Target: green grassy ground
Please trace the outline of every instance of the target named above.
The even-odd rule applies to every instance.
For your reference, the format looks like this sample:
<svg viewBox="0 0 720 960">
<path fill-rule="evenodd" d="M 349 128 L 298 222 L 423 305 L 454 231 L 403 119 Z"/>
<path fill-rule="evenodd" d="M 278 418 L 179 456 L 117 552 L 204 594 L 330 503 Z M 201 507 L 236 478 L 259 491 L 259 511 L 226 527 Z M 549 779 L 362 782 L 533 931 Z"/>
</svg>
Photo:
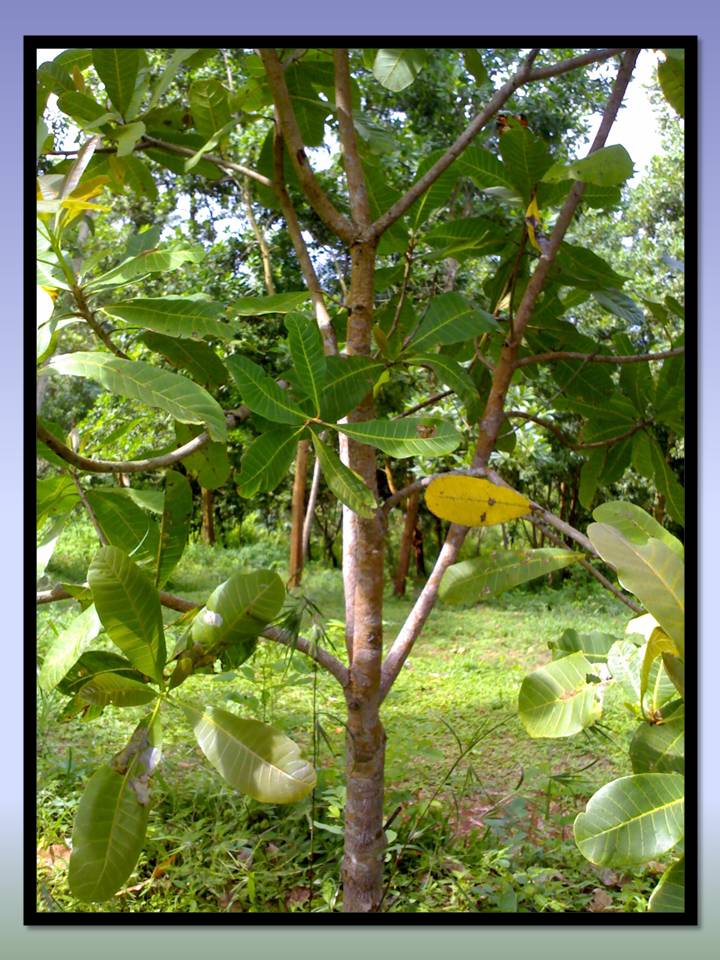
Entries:
<svg viewBox="0 0 720 960">
<path fill-rule="evenodd" d="M 572 820 L 594 789 L 611 777 L 628 773 L 627 744 L 634 723 L 617 698 L 609 697 L 601 734 L 556 741 L 530 741 L 516 718 L 517 695 L 523 676 L 550 657 L 547 645 L 567 627 L 623 634 L 627 610 L 602 591 L 578 578 L 561 589 L 516 590 L 496 601 L 468 609 L 436 608 L 385 705 L 383 717 L 387 732 L 386 811 L 389 819 L 385 909 L 395 911 L 532 912 L 643 911 L 659 865 L 628 873 L 596 869 L 579 855 L 571 840 Z M 339 908 L 339 867 L 342 851 L 344 703 L 337 684 L 297 653 L 290 660 L 286 649 L 263 642 L 252 659 L 231 675 L 193 677 L 183 689 L 195 699 L 272 722 L 298 741 L 317 764 L 319 784 L 312 798 L 291 807 L 263 806 L 232 791 L 205 761 L 182 717 L 167 712 L 163 762 L 154 777 L 153 805 L 145 850 L 127 888 L 110 903 L 90 907 L 74 901 L 67 888 L 66 871 L 74 812 L 84 784 L 95 767 L 123 746 L 143 708 L 108 711 L 95 723 L 56 723 L 63 699 L 56 693 L 40 699 L 38 709 L 38 819 L 39 909 L 90 912 L 332 911 Z M 194 546 L 188 550 L 168 589 L 200 600 L 248 558 L 238 552 Z M 301 588 L 322 609 L 328 637 L 342 651 L 340 578 L 338 573 L 313 568 Z M 40 653 L 78 608 L 72 601 L 42 607 L 39 616 Z M 71 542 L 54 557 L 54 578 L 80 579 L 84 571 L 81 544 Z M 386 598 L 385 635 L 391 639 L 410 608 L 411 599 Z"/>
</svg>

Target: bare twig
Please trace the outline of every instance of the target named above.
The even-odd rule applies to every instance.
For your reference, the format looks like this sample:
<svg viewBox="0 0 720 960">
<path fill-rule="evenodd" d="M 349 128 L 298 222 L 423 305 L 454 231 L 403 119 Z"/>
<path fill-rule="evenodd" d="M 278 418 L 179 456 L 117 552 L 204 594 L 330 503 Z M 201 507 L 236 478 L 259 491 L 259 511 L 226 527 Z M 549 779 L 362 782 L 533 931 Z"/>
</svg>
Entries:
<svg viewBox="0 0 720 960">
<path fill-rule="evenodd" d="M 272 295 L 276 292 L 272 275 L 270 252 L 268 244 L 264 234 L 260 228 L 253 211 L 249 186 L 248 178 L 245 177 L 241 190 L 249 223 L 258 244 L 260 251 L 263 269 L 264 279 L 267 294 Z"/>
<path fill-rule="evenodd" d="M 583 66 L 603 61 L 624 53 L 626 48 L 611 48 L 604 50 L 596 50 L 570 58 L 552 65 L 533 69 L 528 78 L 528 82 L 532 82 L 558 76 Z"/>
<path fill-rule="evenodd" d="M 633 435 L 651 424 L 652 420 L 643 420 L 636 422 L 633 426 L 622 433 L 604 440 L 588 442 L 576 442 L 571 438 L 556 424 L 547 418 L 517 410 L 506 410 L 505 415 L 510 418 L 515 418 L 535 423 L 552 432 L 565 445 L 571 449 L 575 450 L 601 448 L 611 446 Z"/>
<path fill-rule="evenodd" d="M 260 49 L 259 53 L 263 61 L 275 104 L 277 117 L 288 149 L 291 161 L 297 173 L 302 189 L 311 205 L 322 221 L 341 239 L 349 244 L 355 239 L 357 231 L 352 222 L 336 209 L 321 187 L 310 166 L 305 152 L 304 145 L 285 79 L 283 66 L 273 49 Z"/>
<path fill-rule="evenodd" d="M 590 354 L 571 351 L 550 351 L 521 358 L 516 361 L 516 366 L 520 367 L 532 364 L 555 360 L 573 360 L 587 362 L 611 364 L 615 365 L 655 361 L 679 356 L 685 353 L 685 347 L 681 347 L 655 353 L 651 353 L 631 355 L 615 355 L 594 353 Z"/>
<path fill-rule="evenodd" d="M 370 209 L 362 163 L 359 155 L 352 115 L 350 71 L 347 49 L 333 49 L 336 104 L 340 138 L 347 181 L 351 214 L 354 221 L 359 227 L 367 227 L 371 221 Z"/>
<path fill-rule="evenodd" d="M 113 341 L 108 331 L 106 331 L 100 321 L 97 320 L 86 299 L 83 291 L 79 285 L 75 284 L 72 290 L 73 297 L 75 301 L 77 309 L 77 313 L 83 318 L 93 331 L 98 338 L 103 342 L 112 353 L 122 359 L 129 359 L 127 354 L 118 347 Z"/>
<path fill-rule="evenodd" d="M 432 405 L 447 397 L 452 395 L 454 391 L 449 389 L 433 395 L 410 408 L 392 419 L 398 420 L 412 415 L 420 410 Z"/>
</svg>

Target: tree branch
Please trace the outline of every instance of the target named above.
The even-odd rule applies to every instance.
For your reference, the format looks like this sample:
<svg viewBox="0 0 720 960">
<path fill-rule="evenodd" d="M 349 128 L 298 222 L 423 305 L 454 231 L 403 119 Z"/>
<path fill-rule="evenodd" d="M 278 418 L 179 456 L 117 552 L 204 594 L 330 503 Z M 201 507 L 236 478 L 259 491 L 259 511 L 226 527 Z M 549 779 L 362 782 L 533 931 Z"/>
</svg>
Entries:
<svg viewBox="0 0 720 960">
<path fill-rule="evenodd" d="M 555 64 L 544 67 L 540 67 L 532 70 L 528 78 L 528 83 L 558 76 L 591 63 L 603 61 L 624 53 L 626 48 L 609 48 L 604 50 L 597 50 L 561 61 Z"/>
<path fill-rule="evenodd" d="M 267 626 L 261 635 L 262 638 L 296 649 L 312 659 L 335 677 L 344 689 L 349 683 L 349 673 L 346 667 L 336 658 L 323 648 L 305 638 L 273 626 Z M 163 591 L 159 591 L 160 601 L 163 606 L 179 612 L 185 612 L 200 608 L 203 604 Z M 38 605 L 74 598 L 59 584 L 50 589 L 36 593 L 36 602 Z"/>
<path fill-rule="evenodd" d="M 517 410 L 506 410 L 504 416 L 516 418 L 535 423 L 552 432 L 565 445 L 574 450 L 600 448 L 613 445 L 631 436 L 652 423 L 652 420 L 642 420 L 635 423 L 631 428 L 620 434 L 604 440 L 589 442 L 575 442 L 559 427 L 552 421 L 546 418 Z"/>
<path fill-rule="evenodd" d="M 336 209 L 321 187 L 310 166 L 305 152 L 303 140 L 292 105 L 284 74 L 284 68 L 273 49 L 259 49 L 259 53 L 263 61 L 275 104 L 276 116 L 289 152 L 291 161 L 296 171 L 303 190 L 313 209 L 330 230 L 347 243 L 353 242 L 357 232 L 353 223 Z"/>
<path fill-rule="evenodd" d="M 521 367 L 532 364 L 554 360 L 574 360 L 593 363 L 622 364 L 655 361 L 682 355 L 686 352 L 684 347 L 681 347 L 655 353 L 651 353 L 631 355 L 611 355 L 594 353 L 590 354 L 571 351 L 551 351 L 521 358 L 516 361 L 516 366 Z"/>
<path fill-rule="evenodd" d="M 360 227 L 367 227 L 371 221 L 370 209 L 362 163 L 359 155 L 352 114 L 351 87 L 348 53 L 347 49 L 333 49 L 336 104 L 340 138 L 347 180 L 350 208 L 353 220 Z"/>
<path fill-rule="evenodd" d="M 238 183 L 238 186 L 241 190 L 248 218 L 250 225 L 259 247 L 261 256 L 265 285 L 267 294 L 271 295 L 275 294 L 275 288 L 272 274 L 270 252 L 267 241 L 255 217 L 252 207 L 251 196 L 247 177 L 245 177 L 242 186 Z"/>
<path fill-rule="evenodd" d="M 271 179 L 246 166 L 236 163 L 216 154 L 206 153 L 201 158 L 222 168 L 251 178 L 267 187 L 272 187 Z M 181 156 L 194 157 L 197 151 L 153 137 L 145 136 L 135 147 L 135 151 L 149 148 L 158 148 Z"/>
<path fill-rule="evenodd" d="M 171 466 L 196 452 L 209 442 L 209 435 L 204 431 L 185 444 L 169 453 L 141 460 L 120 461 L 95 460 L 81 456 L 67 446 L 38 422 L 36 429 L 37 437 L 60 457 L 73 466 L 86 472 L 101 473 L 130 473 L 161 469 Z M 231 427 L 246 419 L 250 414 L 249 409 L 240 407 L 226 415 L 227 425 Z"/>
<path fill-rule="evenodd" d="M 78 313 L 90 327 L 98 338 L 103 342 L 112 353 L 122 359 L 129 359 L 127 354 L 114 344 L 109 334 L 103 327 L 101 323 L 97 320 L 86 299 L 84 293 L 77 283 L 72 287 L 72 294 L 75 301 Z"/>
</svg>

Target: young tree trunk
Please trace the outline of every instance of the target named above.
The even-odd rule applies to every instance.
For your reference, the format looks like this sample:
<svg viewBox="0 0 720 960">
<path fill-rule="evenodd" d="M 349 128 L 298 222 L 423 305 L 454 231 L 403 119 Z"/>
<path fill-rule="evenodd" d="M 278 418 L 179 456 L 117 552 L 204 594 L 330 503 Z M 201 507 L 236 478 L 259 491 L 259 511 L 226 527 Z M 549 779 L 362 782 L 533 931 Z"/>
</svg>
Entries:
<svg viewBox="0 0 720 960">
<path fill-rule="evenodd" d="M 401 597 L 405 595 L 407 574 L 409 569 L 410 557 L 413 545 L 420 500 L 419 492 L 414 492 L 408 499 L 404 525 L 400 547 L 398 563 L 393 591 L 395 596 Z"/>
<path fill-rule="evenodd" d="M 305 516 L 305 493 L 309 440 L 301 440 L 298 445 L 295 463 L 295 474 L 293 487 L 291 523 L 290 553 L 288 586 L 291 588 L 299 586 L 302 578 L 303 560 L 303 527 Z"/>
<path fill-rule="evenodd" d="M 206 488 L 201 488 L 201 512 L 202 516 L 201 535 L 203 542 L 211 546 L 215 545 L 216 540 L 214 520 L 214 491 Z"/>
<path fill-rule="evenodd" d="M 384 535 L 380 518 L 365 519 L 353 516 L 353 540 L 343 543 L 343 565 L 346 588 L 346 616 L 352 627 L 350 671 L 350 682 L 346 691 L 348 714 L 346 749 L 347 794 L 345 812 L 345 842 L 342 868 L 343 886 L 343 908 L 345 912 L 377 912 L 381 904 L 385 839 L 383 830 L 384 756 L 385 733 L 380 718 L 380 695 L 384 562 Z M 348 327 L 348 354 L 369 355 L 371 347 L 375 245 L 357 243 L 352 248 L 352 267 Z M 374 448 L 350 441 L 346 446 L 349 466 L 358 473 L 373 492 L 377 493 L 376 458 Z M 369 420 L 375 415 L 371 392 L 349 417 L 353 421 Z"/>
</svg>

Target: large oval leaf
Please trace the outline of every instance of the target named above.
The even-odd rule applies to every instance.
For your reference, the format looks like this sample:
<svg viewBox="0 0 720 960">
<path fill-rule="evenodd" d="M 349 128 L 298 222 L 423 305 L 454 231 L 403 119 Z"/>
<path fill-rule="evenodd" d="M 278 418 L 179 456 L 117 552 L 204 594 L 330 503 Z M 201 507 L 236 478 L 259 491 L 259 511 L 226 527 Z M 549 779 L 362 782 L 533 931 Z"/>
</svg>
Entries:
<svg viewBox="0 0 720 960">
<path fill-rule="evenodd" d="M 203 341 L 191 340 L 147 331 L 141 337 L 142 342 L 153 351 L 159 353 L 172 365 L 187 372 L 194 381 L 209 390 L 214 391 L 227 382 L 228 373 L 223 364 L 211 346 Z"/>
<path fill-rule="evenodd" d="M 643 863 L 661 856 L 682 840 L 684 833 L 684 776 L 674 773 L 644 773 L 620 778 L 604 786 L 594 794 L 583 813 L 576 818 L 574 828 L 575 840 L 582 854 L 595 865 L 620 866 Z"/>
<path fill-rule="evenodd" d="M 178 562 L 185 548 L 187 541 L 193 505 L 191 488 L 188 479 L 177 471 L 172 470 L 166 473 L 163 512 L 160 529 L 155 581 L 158 586 L 163 585 Z"/>
<path fill-rule="evenodd" d="M 158 523 L 128 495 L 129 491 L 121 488 L 93 488 L 88 490 L 86 496 L 100 527 L 109 543 L 140 560 L 155 560 L 158 549 Z"/>
<path fill-rule="evenodd" d="M 232 646 L 257 637 L 265 627 L 279 612 L 285 597 L 284 583 L 274 571 L 260 570 L 247 573 L 236 573 L 214 590 L 203 608 L 194 619 L 191 632 L 192 639 L 206 650 L 215 650 Z M 243 644 L 248 650 L 248 656 L 252 651 L 253 645 Z"/>
<path fill-rule="evenodd" d="M 652 537 L 662 541 L 681 557 L 685 554 L 683 544 L 663 527 L 643 509 L 634 504 L 624 501 L 611 501 L 598 506 L 593 512 L 593 517 L 597 522 L 607 524 L 613 527 L 629 541 L 641 545 L 646 544 Z"/>
<path fill-rule="evenodd" d="M 481 557 L 451 565 L 442 580 L 439 593 L 440 599 L 447 603 L 473 603 L 488 599 L 518 585 L 567 566 L 581 559 L 581 555 L 573 551 L 553 548 L 540 548 L 535 550 L 519 551 L 493 551 L 488 557 Z"/>
<path fill-rule="evenodd" d="M 158 694 L 155 689 L 137 680 L 116 672 L 104 672 L 96 674 L 76 691 L 79 699 L 92 704 L 103 707 L 109 704 L 119 707 L 130 707 L 149 703 L 156 698 Z"/>
<path fill-rule="evenodd" d="M 399 92 L 412 84 L 427 62 L 427 52 L 420 49 L 378 49 L 373 65 L 372 70 L 375 77 L 383 86 L 393 92 Z"/>
<path fill-rule="evenodd" d="M 301 799 L 312 791 L 316 782 L 316 775 L 312 766 L 300 756 L 299 746 L 273 727 L 255 720 L 240 718 L 220 708 L 208 707 L 202 712 L 188 705 L 182 707 L 192 726 L 199 746 L 210 762 L 231 786 L 261 802 L 274 803 L 291 803 Z"/>
<path fill-rule="evenodd" d="M 113 105 L 121 116 L 125 117 L 126 112 L 132 101 L 141 63 L 140 50 L 131 48 L 101 48 L 92 50 L 93 65 Z"/>
<path fill-rule="evenodd" d="M 616 639 L 613 635 L 597 631 L 586 633 L 580 633 L 569 627 L 561 635 L 557 641 L 550 641 L 548 644 L 554 660 L 560 659 L 572 653 L 581 652 L 590 663 L 606 663 L 608 654 Z"/>
<path fill-rule="evenodd" d="M 129 258 L 102 274 L 85 283 L 86 290 L 98 291 L 109 287 L 121 286 L 155 272 L 166 272 L 177 269 L 187 262 L 200 262 L 204 257 L 204 252 L 201 246 L 160 250 L 151 249 Z M 172 139 L 170 132 L 162 134 L 169 139 Z M 179 160 L 181 171 L 183 161 Z"/>
<path fill-rule="evenodd" d="M 242 400 L 254 412 L 267 419 L 277 423 L 297 425 L 302 424 L 308 419 L 306 414 L 290 401 L 286 392 L 255 363 L 247 358 L 236 354 L 225 361 L 238 387 Z"/>
<path fill-rule="evenodd" d="M 648 908 L 649 912 L 682 913 L 685 909 L 684 856 L 666 870 L 650 898 Z"/>
<path fill-rule="evenodd" d="M 598 694 L 598 683 L 588 683 L 588 678 L 593 672 L 593 666 L 579 651 L 546 665 L 524 679 L 520 691 L 518 705 L 519 717 L 529 735 L 536 738 L 565 737 L 573 735 L 594 723 L 601 716 L 602 704 Z"/>
<path fill-rule="evenodd" d="M 262 434 L 254 440 L 246 450 L 241 461 L 241 468 L 237 484 L 238 493 L 243 497 L 251 497 L 258 493 L 274 489 L 286 475 L 294 458 L 297 445 L 305 433 L 305 426 L 295 428 L 279 426 Z"/>
<path fill-rule="evenodd" d="M 38 676 L 38 684 L 42 690 L 48 691 L 57 685 L 101 631 L 102 625 L 94 605 L 90 604 L 85 610 L 72 620 L 70 624 L 56 636 L 46 654 Z"/>
<path fill-rule="evenodd" d="M 461 436 L 450 422 L 434 417 L 415 418 L 409 417 L 397 420 L 377 420 L 337 424 L 336 428 L 351 438 L 368 445 L 373 446 L 394 457 L 401 458 L 414 456 L 427 457 L 441 456 L 453 451 L 461 443 Z"/>
<path fill-rule="evenodd" d="M 681 655 L 684 653 L 684 566 L 682 558 L 664 542 L 651 538 L 644 544 L 632 543 L 613 527 L 603 523 L 593 523 L 588 528 L 588 535 L 601 557 L 615 568 L 622 585 L 637 597 L 675 643 Z"/>
<path fill-rule="evenodd" d="M 99 768 L 90 779 L 81 798 L 74 824 L 68 879 L 72 894 L 83 902 L 94 902 L 107 900 L 124 884 L 135 866 L 144 842 L 148 816 L 148 805 L 141 802 L 131 785 L 132 769 L 122 774 L 107 765 Z"/>
<path fill-rule="evenodd" d="M 667 772 L 684 773 L 684 705 L 681 700 L 667 705 L 662 711 L 662 717 L 659 722 L 642 724 L 635 733 L 629 751 L 634 773 L 657 772 Z"/>
<path fill-rule="evenodd" d="M 58 372 L 66 375 L 87 377 L 99 383 L 113 393 L 136 400 L 162 410 L 181 422 L 205 424 L 212 440 L 225 441 L 227 433 L 225 417 L 220 405 L 201 387 L 181 375 L 160 369 L 142 361 L 132 361 L 101 353 L 80 351 L 54 357 L 49 364 Z"/>
<path fill-rule="evenodd" d="M 99 616 L 108 635 L 138 670 L 161 683 L 166 654 L 163 625 L 159 594 L 147 576 L 117 547 L 105 546 L 98 551 L 88 571 L 88 580 Z"/>
<path fill-rule="evenodd" d="M 104 305 L 102 309 L 107 314 L 140 328 L 175 337 L 200 340 L 204 337 L 212 337 L 223 340 L 231 340 L 236 334 L 235 328 L 223 319 L 225 306 L 202 300 L 169 298 L 140 298 L 115 304 Z"/>
<path fill-rule="evenodd" d="M 374 495 L 359 475 L 342 463 L 333 449 L 323 443 L 313 431 L 312 439 L 318 460 L 327 484 L 330 489 L 341 502 L 360 516 L 369 519 L 375 516 L 377 508 Z"/>
<path fill-rule="evenodd" d="M 626 149 L 621 145 L 612 145 L 598 150 L 583 158 L 566 164 L 556 163 L 544 173 L 543 181 L 554 182 L 568 180 L 577 180 L 602 186 L 622 185 L 633 173 L 633 162 Z"/>
<path fill-rule="evenodd" d="M 432 481 L 426 491 L 426 503 L 430 511 L 438 517 L 466 526 L 488 526 L 503 523 L 515 518 L 527 515 L 531 511 L 530 501 L 512 488 L 499 486 L 486 479 L 466 476 L 446 476 Z"/>
</svg>

